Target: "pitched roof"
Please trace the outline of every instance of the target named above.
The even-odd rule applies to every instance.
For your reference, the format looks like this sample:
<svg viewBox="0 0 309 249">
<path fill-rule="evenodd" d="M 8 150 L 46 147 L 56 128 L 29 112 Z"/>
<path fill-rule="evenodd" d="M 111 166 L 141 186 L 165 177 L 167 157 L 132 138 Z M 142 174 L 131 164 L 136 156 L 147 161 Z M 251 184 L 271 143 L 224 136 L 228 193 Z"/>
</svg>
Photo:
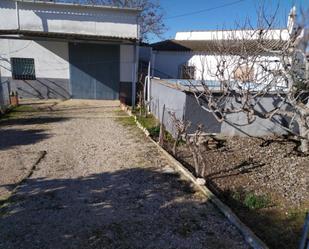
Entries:
<svg viewBox="0 0 309 249">
<path fill-rule="evenodd" d="M 244 53 L 253 54 L 262 53 L 267 51 L 277 51 L 281 49 L 284 45 L 286 41 L 278 40 L 244 40 L 246 41 L 238 40 L 167 40 L 157 43 L 151 44 L 152 48 L 157 51 L 180 51 L 185 52 L 191 51 L 211 53 L 230 54 L 237 54 Z"/>
</svg>

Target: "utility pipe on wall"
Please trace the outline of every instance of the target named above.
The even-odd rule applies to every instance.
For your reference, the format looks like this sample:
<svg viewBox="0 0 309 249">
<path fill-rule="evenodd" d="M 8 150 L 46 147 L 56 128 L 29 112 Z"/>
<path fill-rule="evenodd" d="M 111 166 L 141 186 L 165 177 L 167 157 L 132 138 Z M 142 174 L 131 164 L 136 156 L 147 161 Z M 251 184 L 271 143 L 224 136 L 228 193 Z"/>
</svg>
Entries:
<svg viewBox="0 0 309 249">
<path fill-rule="evenodd" d="M 15 2 L 16 13 L 17 27 L 18 32 L 20 29 L 20 23 L 19 10 L 18 1 Z"/>
</svg>

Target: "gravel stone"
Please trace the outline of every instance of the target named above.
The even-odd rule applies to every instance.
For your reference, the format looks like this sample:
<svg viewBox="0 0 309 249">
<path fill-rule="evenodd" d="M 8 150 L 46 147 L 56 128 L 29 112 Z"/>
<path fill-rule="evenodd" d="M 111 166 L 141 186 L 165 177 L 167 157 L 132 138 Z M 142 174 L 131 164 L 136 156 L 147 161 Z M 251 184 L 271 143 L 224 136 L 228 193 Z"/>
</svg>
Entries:
<svg viewBox="0 0 309 249">
<path fill-rule="evenodd" d="M 26 153 L 33 155 L 44 149 L 47 153 L 31 176 L 19 186 L 7 205 L 0 213 L 0 248 L 7 249 L 24 249 L 99 248 L 249 248 L 237 229 L 231 225 L 225 217 L 204 197 L 191 187 L 190 183 L 171 170 L 172 166 L 150 141 L 146 139 L 142 132 L 134 126 L 123 125 L 121 120 L 127 118 L 119 109 L 117 102 L 101 101 L 77 101 L 69 100 L 47 108 L 42 108 L 40 112 L 29 114 L 30 120 L 27 124 L 18 120 L 13 121 L 8 125 L 1 127 L 1 133 L 11 134 L 15 141 L 13 145 L 6 140 L 1 139 L 1 169 L 4 162 L 10 161 L 9 168 L 19 167 L 18 158 Z M 27 139 L 22 135 L 21 130 L 28 133 Z M 11 163 L 15 158 L 15 164 Z M 6 174 L 6 170 L 0 172 Z"/>
</svg>

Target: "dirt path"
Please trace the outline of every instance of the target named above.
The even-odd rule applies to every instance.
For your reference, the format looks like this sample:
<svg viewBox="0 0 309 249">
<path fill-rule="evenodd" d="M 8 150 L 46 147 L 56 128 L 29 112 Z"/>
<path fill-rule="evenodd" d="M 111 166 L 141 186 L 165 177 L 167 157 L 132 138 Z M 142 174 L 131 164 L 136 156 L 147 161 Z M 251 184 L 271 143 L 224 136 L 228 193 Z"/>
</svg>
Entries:
<svg viewBox="0 0 309 249">
<path fill-rule="evenodd" d="M 52 110 L 41 111 L 35 114 L 31 113 L 26 120 L 14 120 L 0 125 L 0 142 L 1 164 L 6 155 L 10 155 L 10 167 L 21 167 L 18 158 L 23 155 L 33 155 L 41 151 L 48 152 L 36 167 L 31 177 L 20 185 L 13 196 L 0 212 L 0 248 L 58 249 L 67 248 L 248 248 L 238 231 L 202 196 L 191 187 L 189 183 L 173 172 L 168 162 L 136 127 L 128 125 L 130 121 L 113 102 L 89 102 L 67 101 L 54 106 Z M 15 165 L 11 162 L 15 159 Z"/>
</svg>

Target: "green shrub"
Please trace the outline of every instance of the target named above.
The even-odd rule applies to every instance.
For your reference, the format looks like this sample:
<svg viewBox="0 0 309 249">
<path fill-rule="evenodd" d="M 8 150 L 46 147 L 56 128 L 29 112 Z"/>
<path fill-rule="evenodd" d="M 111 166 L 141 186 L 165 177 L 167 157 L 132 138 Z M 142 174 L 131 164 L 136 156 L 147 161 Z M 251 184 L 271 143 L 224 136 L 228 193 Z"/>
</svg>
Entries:
<svg viewBox="0 0 309 249">
<path fill-rule="evenodd" d="M 151 137 L 159 137 L 160 131 L 160 126 L 157 126 L 153 127 L 146 129 L 148 130 Z"/>
</svg>

